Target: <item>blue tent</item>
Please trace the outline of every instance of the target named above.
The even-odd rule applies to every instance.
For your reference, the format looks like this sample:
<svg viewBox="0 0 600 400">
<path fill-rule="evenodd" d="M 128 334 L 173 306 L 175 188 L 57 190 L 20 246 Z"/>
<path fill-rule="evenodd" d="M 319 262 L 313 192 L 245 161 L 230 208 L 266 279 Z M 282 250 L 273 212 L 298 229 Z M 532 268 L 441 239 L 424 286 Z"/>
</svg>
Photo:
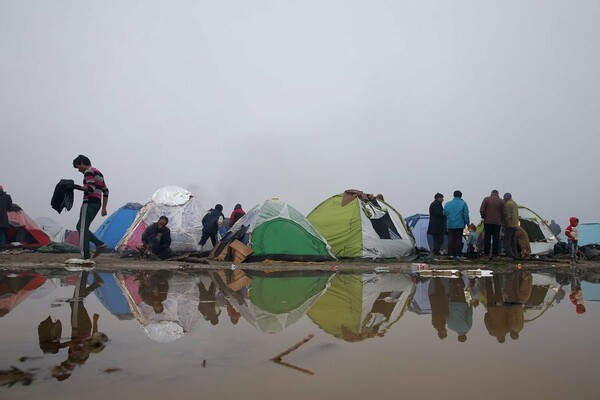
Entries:
<svg viewBox="0 0 600 400">
<path fill-rule="evenodd" d="M 129 305 L 129 304 L 120 287 L 117 283 L 114 273 L 104 272 L 100 272 L 98 273 L 104 282 L 104 284 L 94 291 L 94 293 L 102 305 L 112 314 L 121 320 L 126 320 L 134 318 Z M 88 285 L 94 281 L 91 273 L 88 278 Z"/>
<path fill-rule="evenodd" d="M 415 214 L 405 218 L 405 220 L 415 239 L 416 243 L 416 247 L 423 248 L 430 251 L 433 246 L 433 237 L 427 234 L 427 232 L 429 221 L 429 214 Z M 442 245 L 441 250 L 445 250 L 447 247 L 447 236 L 444 236 L 444 241 Z"/>
<path fill-rule="evenodd" d="M 112 213 L 98 229 L 95 233 L 96 236 L 107 245 L 107 249 L 114 250 L 115 247 L 124 235 L 133 222 L 142 206 L 141 204 L 135 203 L 128 203 Z"/>
<path fill-rule="evenodd" d="M 582 246 L 590 244 L 600 244 L 600 223 L 580 223 L 578 226 L 578 245 Z"/>
</svg>

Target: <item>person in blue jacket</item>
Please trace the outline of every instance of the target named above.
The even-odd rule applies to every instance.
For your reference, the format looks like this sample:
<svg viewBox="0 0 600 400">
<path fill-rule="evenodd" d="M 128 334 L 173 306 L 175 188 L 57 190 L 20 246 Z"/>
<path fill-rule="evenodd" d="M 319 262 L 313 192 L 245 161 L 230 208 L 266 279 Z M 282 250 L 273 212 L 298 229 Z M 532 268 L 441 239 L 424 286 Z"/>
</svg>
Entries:
<svg viewBox="0 0 600 400">
<path fill-rule="evenodd" d="M 454 198 L 444 206 L 444 214 L 446 217 L 446 224 L 448 232 L 448 251 L 450 256 L 454 258 L 460 257 L 462 254 L 462 240 L 464 228 L 470 223 L 468 206 L 462 198 L 462 193 L 459 189 L 454 192 Z"/>
</svg>

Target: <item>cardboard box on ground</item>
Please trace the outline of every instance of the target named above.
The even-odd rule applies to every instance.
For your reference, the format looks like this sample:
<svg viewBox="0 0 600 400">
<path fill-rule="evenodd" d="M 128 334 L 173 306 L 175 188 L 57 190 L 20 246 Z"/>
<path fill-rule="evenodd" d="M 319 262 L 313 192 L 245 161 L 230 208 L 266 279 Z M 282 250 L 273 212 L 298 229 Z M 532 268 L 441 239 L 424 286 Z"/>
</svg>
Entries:
<svg viewBox="0 0 600 400">
<path fill-rule="evenodd" d="M 242 263 L 247 257 L 253 253 L 253 250 L 251 249 L 242 242 L 238 240 L 234 240 L 226 245 L 217 255 L 216 253 L 221 247 L 220 242 L 215 246 L 213 250 L 209 256 L 209 258 L 214 259 L 219 261 L 232 260 L 234 264 Z"/>
</svg>

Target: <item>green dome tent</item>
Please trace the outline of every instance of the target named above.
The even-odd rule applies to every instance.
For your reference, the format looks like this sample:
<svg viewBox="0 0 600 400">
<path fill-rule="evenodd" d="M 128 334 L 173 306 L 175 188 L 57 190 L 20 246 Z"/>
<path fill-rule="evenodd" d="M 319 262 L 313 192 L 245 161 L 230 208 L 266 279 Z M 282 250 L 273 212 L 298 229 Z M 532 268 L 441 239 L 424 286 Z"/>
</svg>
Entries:
<svg viewBox="0 0 600 400">
<path fill-rule="evenodd" d="M 267 259 L 295 261 L 323 261 L 335 259 L 325 239 L 320 235 L 300 212 L 288 204 L 277 199 L 269 199 L 258 204 L 245 214 L 224 236 L 222 240 L 226 241 L 233 236 L 237 236 L 245 230 L 245 233 L 241 239 L 253 250 L 253 254 L 247 259 L 251 261 L 259 261 Z"/>
<path fill-rule="evenodd" d="M 383 336 L 388 329 L 401 318 L 408 306 L 414 294 L 416 286 L 411 277 L 405 274 L 381 274 L 369 273 L 358 275 L 337 274 L 332 280 L 331 284 L 325 293 L 316 301 L 307 314 L 321 329 L 338 338 L 351 342 L 359 341 L 376 336 Z"/>
<path fill-rule="evenodd" d="M 343 193 L 331 197 L 320 204 L 307 216 L 308 220 L 327 241 L 331 246 L 333 253 L 338 257 L 386 258 L 403 257 L 414 252 L 415 242 L 401 214 L 381 198 L 377 198 L 355 190 L 348 190 Z"/>
<path fill-rule="evenodd" d="M 327 274 L 321 274 L 308 276 L 296 275 L 276 275 L 272 274 L 266 275 L 253 275 L 251 284 L 249 288 L 249 294 L 254 320 L 249 322 L 264 332 L 274 333 L 284 329 L 296 322 L 305 315 L 307 311 L 326 290 L 333 275 Z"/>
</svg>

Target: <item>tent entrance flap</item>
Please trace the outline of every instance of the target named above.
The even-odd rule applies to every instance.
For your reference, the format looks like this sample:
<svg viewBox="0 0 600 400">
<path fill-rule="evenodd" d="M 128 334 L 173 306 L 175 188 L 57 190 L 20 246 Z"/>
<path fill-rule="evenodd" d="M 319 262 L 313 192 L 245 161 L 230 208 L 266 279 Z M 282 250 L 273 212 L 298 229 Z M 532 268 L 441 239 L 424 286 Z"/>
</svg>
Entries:
<svg viewBox="0 0 600 400">
<path fill-rule="evenodd" d="M 520 219 L 520 223 L 522 228 L 524 229 L 527 234 L 529 238 L 530 242 L 535 242 L 546 241 L 546 238 L 543 233 L 539 225 L 534 222 L 524 219 Z"/>
</svg>

